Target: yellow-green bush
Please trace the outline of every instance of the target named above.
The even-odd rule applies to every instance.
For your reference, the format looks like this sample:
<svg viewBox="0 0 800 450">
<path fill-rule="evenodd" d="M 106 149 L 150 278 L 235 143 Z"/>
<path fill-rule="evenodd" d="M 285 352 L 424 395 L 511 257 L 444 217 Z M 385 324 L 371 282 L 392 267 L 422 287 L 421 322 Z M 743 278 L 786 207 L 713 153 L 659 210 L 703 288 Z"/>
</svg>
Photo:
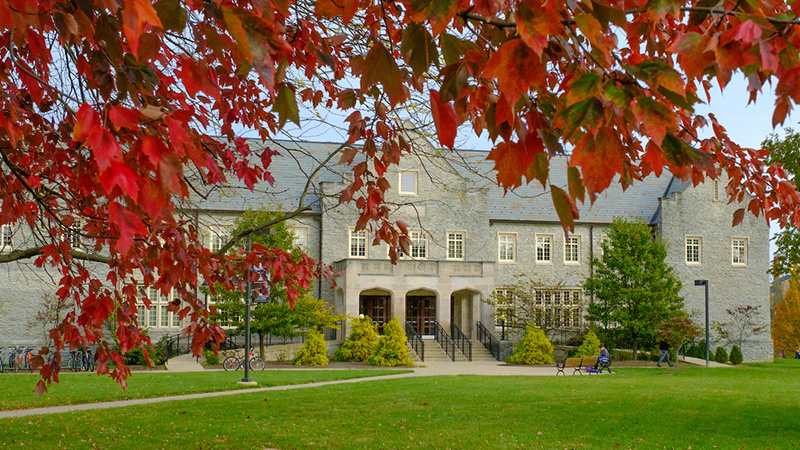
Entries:
<svg viewBox="0 0 800 450">
<path fill-rule="evenodd" d="M 351 332 L 347 339 L 335 352 L 334 357 L 334 361 L 359 362 L 366 362 L 374 352 L 377 346 L 379 338 L 376 325 L 374 325 L 369 317 L 363 316 L 364 317 L 354 319 L 351 323 Z"/>
<path fill-rule="evenodd" d="M 582 343 L 575 354 L 575 357 L 588 357 L 599 356 L 600 352 L 599 345 L 600 345 L 600 341 L 595 332 L 591 330 L 585 335 Z"/>
<path fill-rule="evenodd" d="M 523 340 L 516 345 L 513 354 L 506 360 L 510 363 L 517 364 L 537 365 L 553 364 L 554 360 L 552 356 L 553 346 L 542 330 L 529 323 L 526 328 Z"/>
<path fill-rule="evenodd" d="M 384 336 L 380 337 L 374 353 L 367 362 L 372 365 L 383 366 L 412 366 L 413 364 L 408 355 L 408 349 L 406 345 L 407 338 L 398 321 L 395 317 L 384 325 Z"/>
<path fill-rule="evenodd" d="M 304 345 L 295 355 L 291 364 L 305 366 L 326 366 L 329 362 L 327 355 L 327 348 L 322 334 L 315 329 L 309 331 Z"/>
</svg>

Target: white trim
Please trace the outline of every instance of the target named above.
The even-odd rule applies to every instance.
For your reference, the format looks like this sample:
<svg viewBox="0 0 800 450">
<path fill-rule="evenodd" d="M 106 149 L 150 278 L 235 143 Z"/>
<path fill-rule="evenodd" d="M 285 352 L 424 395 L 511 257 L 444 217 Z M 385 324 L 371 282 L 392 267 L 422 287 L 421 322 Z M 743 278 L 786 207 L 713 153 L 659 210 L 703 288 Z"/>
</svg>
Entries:
<svg viewBox="0 0 800 450">
<path fill-rule="evenodd" d="M 554 236 L 551 234 L 535 234 L 534 247 L 534 259 L 536 264 L 552 264 L 553 258 Z M 548 250 L 548 258 L 539 260 L 539 239 L 547 238 Z M 543 244 L 542 248 L 544 249 L 544 240 L 542 244 Z"/>
<path fill-rule="evenodd" d="M 445 253 L 446 260 L 462 261 L 465 260 L 466 254 L 466 231 L 462 230 L 447 230 L 445 233 L 445 240 L 446 244 Z M 450 257 L 450 234 L 461 234 L 461 257 Z"/>
<path fill-rule="evenodd" d="M 294 235 L 292 245 L 299 248 L 305 252 L 308 250 L 309 230 L 309 226 L 292 226 L 288 229 Z M 300 237 L 298 231 L 303 232 L 304 236 L 304 243 L 298 243 L 298 237 Z"/>
<path fill-rule="evenodd" d="M 732 266 L 737 267 L 743 267 L 747 266 L 748 262 L 749 240 L 747 237 L 731 237 L 731 262 Z M 743 261 L 737 262 L 735 260 L 736 254 L 734 245 L 735 241 L 743 241 L 744 244 Z"/>
<path fill-rule="evenodd" d="M 684 242 L 684 261 L 686 265 L 697 266 L 702 265 L 702 245 L 703 241 L 702 236 L 694 235 L 686 235 Z M 689 261 L 689 239 L 697 239 L 697 261 Z M 696 245 L 693 242 L 692 246 Z"/>
<path fill-rule="evenodd" d="M 411 259 L 418 260 L 424 260 L 428 259 L 429 255 L 428 234 L 423 230 L 418 229 L 414 230 L 409 230 L 409 237 L 412 242 L 410 249 L 411 255 L 404 255 Z M 415 233 L 418 236 L 416 241 L 422 245 L 415 245 Z M 424 251 L 424 254 L 420 254 L 420 249 Z M 415 255 L 415 250 L 418 254 Z"/>
<path fill-rule="evenodd" d="M 348 229 L 348 257 L 351 258 L 365 259 L 368 257 L 367 242 L 368 234 L 366 230 L 361 230 L 357 231 L 353 228 Z M 353 254 L 353 246 L 354 234 L 359 234 L 363 233 L 363 238 L 361 236 L 357 236 L 354 238 L 359 240 L 363 239 L 363 251 L 364 255 Z M 358 252 L 362 249 L 358 245 L 357 252 Z"/>
<path fill-rule="evenodd" d="M 498 232 L 497 235 L 498 263 L 511 264 L 516 262 L 517 250 L 517 232 Z M 501 242 L 501 238 L 506 236 L 511 237 L 512 255 L 512 259 L 501 259 L 501 246 L 503 243 Z"/>
<path fill-rule="evenodd" d="M 398 174 L 398 194 L 402 196 L 414 196 L 418 195 L 419 175 L 419 171 L 415 170 L 401 170 Z M 409 191 L 403 190 L 403 186 L 402 181 L 403 175 L 413 175 L 414 177 L 413 181 L 414 181 L 413 191 Z"/>
<path fill-rule="evenodd" d="M 11 224 L 4 224 L 0 226 L 0 253 L 5 252 L 9 252 L 13 250 L 13 236 L 14 232 L 13 228 Z"/>
<path fill-rule="evenodd" d="M 581 265 L 581 245 L 582 241 L 580 235 L 570 235 L 564 239 L 564 265 Z M 568 250 L 568 246 L 570 239 L 577 239 L 577 261 L 567 261 Z"/>
<path fill-rule="evenodd" d="M 209 237 L 208 244 L 208 249 L 213 252 L 218 251 L 229 239 L 230 234 L 226 227 L 216 225 L 208 227 L 208 233 Z M 218 241 L 217 245 L 215 245 L 215 237 Z"/>
</svg>

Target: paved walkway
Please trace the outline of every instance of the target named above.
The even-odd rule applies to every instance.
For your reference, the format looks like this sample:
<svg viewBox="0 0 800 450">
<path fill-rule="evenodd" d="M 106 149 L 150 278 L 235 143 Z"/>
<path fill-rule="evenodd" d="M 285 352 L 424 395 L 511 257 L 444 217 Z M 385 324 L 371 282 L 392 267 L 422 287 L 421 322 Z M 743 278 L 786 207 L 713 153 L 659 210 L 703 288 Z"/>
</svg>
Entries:
<svg viewBox="0 0 800 450">
<path fill-rule="evenodd" d="M 410 377 L 470 375 L 513 376 L 554 376 L 557 370 L 552 366 L 527 366 L 509 365 L 498 362 L 433 362 L 423 363 L 422 367 L 415 367 L 411 373 L 379 376 L 346 380 L 338 380 L 295 385 L 242 389 L 230 391 L 214 392 L 108 402 L 26 409 L 7 411 L 0 411 L 0 419 L 76 411 L 113 408 L 173 401 L 205 398 L 284 390 L 312 388 L 337 384 L 348 384 Z M 202 371 L 205 369 L 190 355 L 182 355 L 167 361 L 167 371 L 178 372 Z M 687 357 L 682 363 L 704 366 L 705 360 Z M 731 367 L 715 362 L 710 362 L 709 367 Z M 307 368 L 297 367 L 276 370 L 307 370 Z"/>
</svg>

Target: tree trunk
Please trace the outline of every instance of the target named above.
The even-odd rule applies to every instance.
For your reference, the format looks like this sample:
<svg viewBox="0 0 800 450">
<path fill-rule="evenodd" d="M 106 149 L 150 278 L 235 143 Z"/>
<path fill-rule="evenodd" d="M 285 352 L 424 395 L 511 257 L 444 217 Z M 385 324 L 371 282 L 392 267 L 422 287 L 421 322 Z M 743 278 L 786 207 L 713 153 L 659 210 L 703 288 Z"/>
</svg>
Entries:
<svg viewBox="0 0 800 450">
<path fill-rule="evenodd" d="M 259 356 L 263 359 L 265 359 L 265 336 L 263 333 L 259 333 Z"/>
<path fill-rule="evenodd" d="M 632 336 L 633 346 L 633 350 L 632 348 L 633 354 L 632 358 L 635 362 L 637 360 L 638 344 L 638 340 L 636 336 Z"/>
</svg>

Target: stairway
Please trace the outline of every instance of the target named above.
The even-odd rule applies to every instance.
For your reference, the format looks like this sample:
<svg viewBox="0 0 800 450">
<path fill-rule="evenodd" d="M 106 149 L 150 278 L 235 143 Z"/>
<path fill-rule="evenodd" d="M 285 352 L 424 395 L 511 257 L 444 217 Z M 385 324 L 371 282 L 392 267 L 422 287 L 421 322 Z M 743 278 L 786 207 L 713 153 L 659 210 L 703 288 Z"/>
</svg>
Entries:
<svg viewBox="0 0 800 450">
<path fill-rule="evenodd" d="M 434 338 L 423 338 L 424 348 L 424 352 L 425 362 L 421 361 L 416 353 L 409 347 L 409 356 L 415 363 L 440 362 L 454 362 L 446 353 L 439 343 Z M 489 362 L 497 362 L 493 356 L 480 342 L 472 341 L 472 361 Z M 468 362 L 467 356 L 462 353 L 460 349 L 456 347 L 456 355 L 455 362 Z"/>
</svg>

